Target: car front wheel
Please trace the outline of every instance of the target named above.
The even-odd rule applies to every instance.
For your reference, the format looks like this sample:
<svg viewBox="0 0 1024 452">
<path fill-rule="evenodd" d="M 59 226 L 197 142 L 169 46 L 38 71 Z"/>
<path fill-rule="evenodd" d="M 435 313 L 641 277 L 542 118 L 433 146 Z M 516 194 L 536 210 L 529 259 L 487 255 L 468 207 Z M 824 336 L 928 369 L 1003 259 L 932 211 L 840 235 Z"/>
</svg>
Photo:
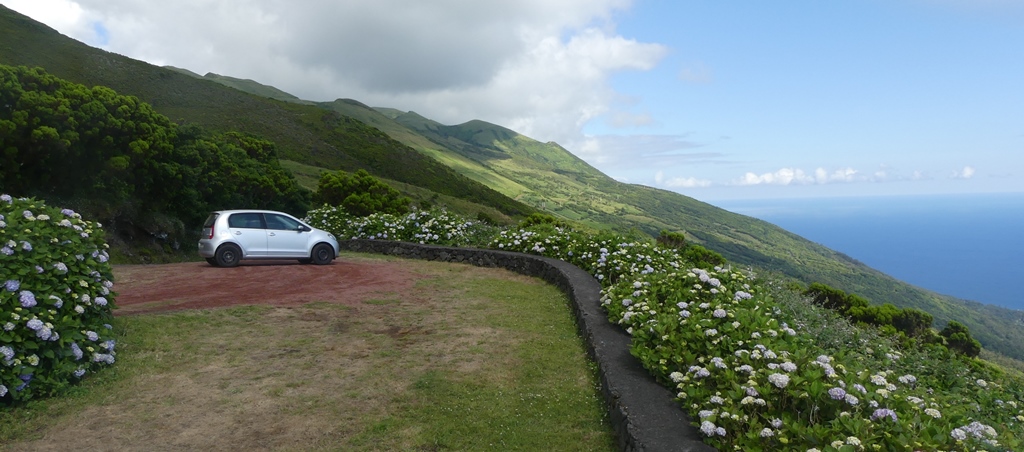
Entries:
<svg viewBox="0 0 1024 452">
<path fill-rule="evenodd" d="M 330 263 L 334 258 L 334 250 L 330 245 L 323 243 L 319 243 L 313 249 L 311 255 L 313 262 L 318 265 L 325 265 Z"/>
<path fill-rule="evenodd" d="M 241 258 L 241 249 L 236 245 L 228 243 L 223 245 L 218 248 L 215 257 L 217 265 L 221 267 L 234 267 L 238 265 Z"/>
</svg>

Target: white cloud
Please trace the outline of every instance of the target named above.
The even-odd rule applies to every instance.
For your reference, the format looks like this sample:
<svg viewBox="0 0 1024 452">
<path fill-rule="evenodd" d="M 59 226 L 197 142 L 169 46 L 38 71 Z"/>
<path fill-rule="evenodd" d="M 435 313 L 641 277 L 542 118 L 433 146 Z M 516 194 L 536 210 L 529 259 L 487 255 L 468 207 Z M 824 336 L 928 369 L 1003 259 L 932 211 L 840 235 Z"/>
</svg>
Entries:
<svg viewBox="0 0 1024 452">
<path fill-rule="evenodd" d="M 67 35 L 92 43 L 102 43 L 101 29 L 95 17 L 87 13 L 77 2 L 70 0 L 0 0 L 0 4 L 43 23 Z"/>
<path fill-rule="evenodd" d="M 104 49 L 156 64 L 177 66 L 202 74 L 209 72 L 256 80 L 310 100 L 353 98 L 370 105 L 410 109 L 449 125 L 479 118 L 505 126 L 543 141 L 583 141 L 582 126 L 588 121 L 611 110 L 617 96 L 607 80 L 616 71 L 651 70 L 668 51 L 660 44 L 639 42 L 615 33 L 614 13 L 630 8 L 632 0 L 443 0 L 424 2 L 402 0 L 352 1 L 318 0 L 295 3 L 276 0 L 181 0 L 173 2 L 123 0 L 0 0 L 6 5 L 50 24 L 65 34 L 96 46 L 105 40 Z M 616 116 L 618 120 L 636 125 L 650 122 L 649 116 Z"/>
<path fill-rule="evenodd" d="M 712 181 L 704 179 L 698 179 L 694 177 L 680 177 L 665 179 L 663 171 L 657 171 L 654 178 L 656 185 L 668 188 L 702 188 L 712 186 Z"/>
<path fill-rule="evenodd" d="M 819 167 L 810 174 L 799 168 L 782 168 L 774 172 L 759 174 L 752 172 L 747 172 L 739 179 L 734 181 L 734 185 L 798 185 L 844 183 L 866 180 L 858 176 L 859 172 L 852 168 L 841 168 L 831 172 Z"/>
<path fill-rule="evenodd" d="M 976 170 L 971 166 L 965 166 L 960 170 L 954 171 L 949 177 L 956 179 L 971 179 L 975 174 Z"/>
<path fill-rule="evenodd" d="M 616 170 L 664 168 L 685 165 L 726 163 L 726 158 L 722 153 L 697 150 L 706 145 L 691 140 L 685 135 L 633 134 L 635 135 L 604 135 L 588 136 L 580 141 L 569 141 L 567 147 L 573 149 L 574 153 L 592 164 Z"/>
</svg>

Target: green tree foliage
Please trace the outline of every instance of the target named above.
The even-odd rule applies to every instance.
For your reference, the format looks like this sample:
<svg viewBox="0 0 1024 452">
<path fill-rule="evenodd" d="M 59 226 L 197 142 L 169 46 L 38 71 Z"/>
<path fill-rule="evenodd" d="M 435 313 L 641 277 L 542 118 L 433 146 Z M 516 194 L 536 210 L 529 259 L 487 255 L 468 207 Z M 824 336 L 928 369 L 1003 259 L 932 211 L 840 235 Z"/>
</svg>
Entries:
<svg viewBox="0 0 1024 452">
<path fill-rule="evenodd" d="M 177 230 L 160 232 L 180 233 L 203 219 L 209 210 L 233 207 L 255 207 L 274 208 L 300 214 L 308 208 L 309 196 L 279 164 L 274 145 L 267 141 L 235 133 L 211 135 L 196 127 L 179 127 L 133 96 L 120 95 L 108 88 L 98 86 L 90 88 L 57 78 L 38 68 L 0 66 L 0 190 L 20 196 L 33 196 L 64 201 L 115 227 L 120 224 L 140 226 L 157 217 L 172 218 Z"/>
<path fill-rule="evenodd" d="M 836 289 L 821 283 L 813 283 L 802 293 L 811 297 L 814 303 L 838 312 L 853 321 L 878 327 L 889 334 L 896 335 L 906 340 L 912 339 L 920 343 L 932 343 L 941 342 L 931 328 L 933 316 L 927 312 L 914 308 L 899 308 L 889 303 L 874 306 L 865 298 Z M 965 326 L 957 322 L 950 322 L 951 326 L 947 326 L 940 334 L 944 339 L 949 349 L 961 352 L 969 356 L 977 356 L 980 351 L 980 344 L 971 337 Z"/>
<path fill-rule="evenodd" d="M 906 335 L 912 337 L 924 337 L 930 332 L 933 319 L 932 315 L 922 310 L 914 308 L 903 308 L 893 319 L 893 324 L 899 330 L 905 332 Z"/>
<path fill-rule="evenodd" d="M 956 321 L 950 321 L 939 334 L 946 339 L 946 344 L 949 349 L 957 351 L 971 357 L 977 357 L 981 350 L 981 346 L 979 342 L 972 337 L 966 326 Z"/>
<path fill-rule="evenodd" d="M 397 215 L 407 213 L 411 202 L 409 198 L 401 196 L 400 192 L 374 177 L 364 170 L 359 170 L 354 173 L 347 173 L 343 171 L 327 172 L 322 174 L 318 184 L 317 201 L 328 205 L 341 207 L 350 214 L 362 217 L 377 213 L 385 213 Z"/>
<path fill-rule="evenodd" d="M 566 228 L 570 227 L 569 223 L 550 214 L 542 213 L 532 213 L 519 223 L 519 228 L 524 229 L 534 226 L 541 225 L 548 225 L 560 228 Z"/>
<path fill-rule="evenodd" d="M 657 244 L 664 247 L 676 249 L 683 249 L 687 244 L 684 232 L 672 232 L 662 229 L 656 240 Z"/>
<path fill-rule="evenodd" d="M 688 261 L 702 268 L 712 268 L 724 265 L 728 262 L 721 254 L 696 244 L 691 244 L 686 246 L 681 255 Z"/>
</svg>

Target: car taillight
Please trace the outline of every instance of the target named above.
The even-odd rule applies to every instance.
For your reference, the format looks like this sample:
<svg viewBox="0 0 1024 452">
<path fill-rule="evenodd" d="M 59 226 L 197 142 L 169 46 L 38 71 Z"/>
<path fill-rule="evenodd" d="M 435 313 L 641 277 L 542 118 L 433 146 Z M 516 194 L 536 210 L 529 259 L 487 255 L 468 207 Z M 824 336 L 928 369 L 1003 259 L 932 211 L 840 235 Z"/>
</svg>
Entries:
<svg viewBox="0 0 1024 452">
<path fill-rule="evenodd" d="M 214 227 L 212 224 L 209 229 L 209 234 L 207 238 L 211 240 L 214 236 Z"/>
</svg>

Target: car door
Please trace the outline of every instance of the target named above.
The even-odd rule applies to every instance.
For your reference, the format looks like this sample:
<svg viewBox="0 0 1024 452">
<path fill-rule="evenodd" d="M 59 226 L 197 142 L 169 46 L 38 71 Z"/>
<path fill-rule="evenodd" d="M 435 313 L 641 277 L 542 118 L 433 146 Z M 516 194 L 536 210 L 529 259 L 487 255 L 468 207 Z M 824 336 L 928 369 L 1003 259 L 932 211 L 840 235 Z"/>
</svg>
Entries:
<svg viewBox="0 0 1024 452">
<path fill-rule="evenodd" d="M 268 255 L 280 257 L 307 257 L 311 254 L 308 245 L 310 234 L 308 228 L 298 221 L 288 216 L 279 214 L 265 213 L 264 217 L 266 221 L 267 233 Z"/>
<path fill-rule="evenodd" d="M 257 212 L 242 212 L 231 214 L 228 219 L 228 228 L 233 240 L 241 247 L 245 256 L 267 256 L 267 233 L 263 223 L 262 215 Z"/>
</svg>

